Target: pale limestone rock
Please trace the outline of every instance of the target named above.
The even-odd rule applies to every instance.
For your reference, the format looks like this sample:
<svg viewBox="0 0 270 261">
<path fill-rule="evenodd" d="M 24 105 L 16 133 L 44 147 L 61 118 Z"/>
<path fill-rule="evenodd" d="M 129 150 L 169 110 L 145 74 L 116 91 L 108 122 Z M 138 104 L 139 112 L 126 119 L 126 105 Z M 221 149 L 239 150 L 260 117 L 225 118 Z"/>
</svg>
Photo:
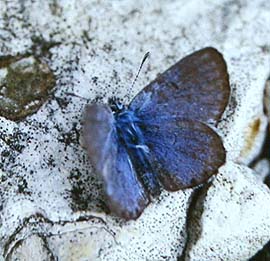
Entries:
<svg viewBox="0 0 270 261">
<path fill-rule="evenodd" d="M 270 191 L 268 187 L 257 180 L 254 171 L 247 167 L 232 163 L 229 163 L 222 168 L 213 183 L 206 191 L 195 207 L 189 229 L 190 240 L 187 249 L 187 260 L 193 261 L 198 260 L 202 261 L 211 260 L 246 260 L 253 255 L 269 240 L 270 230 Z"/>
<path fill-rule="evenodd" d="M 18 124 L 1 117 L 0 155 L 10 155 L 0 158 L 3 169 L 0 179 L 0 252 L 4 257 L 26 253 L 32 244 L 39 244 L 40 239 L 32 234 L 41 233 L 47 240 L 46 246 L 58 260 L 175 260 L 182 254 L 186 240 L 186 220 L 191 190 L 174 193 L 163 193 L 161 197 L 151 204 L 137 221 L 125 222 L 104 214 L 104 205 L 100 181 L 91 169 L 85 152 L 79 143 L 80 119 L 86 101 L 76 98 L 67 98 L 65 92 L 72 92 L 91 100 L 98 95 L 107 98 L 114 95 L 129 101 L 151 80 L 181 58 L 195 50 L 208 46 L 216 47 L 223 54 L 228 66 L 232 90 L 230 104 L 219 126 L 219 131 L 228 152 L 228 162 L 214 181 L 214 186 L 209 188 L 206 198 L 202 199 L 204 210 L 199 225 L 187 229 L 195 237 L 203 227 L 203 234 L 194 242 L 190 241 L 183 256 L 190 256 L 192 260 L 203 260 L 215 238 L 219 239 L 218 244 L 213 245 L 214 252 L 206 260 L 217 260 L 221 259 L 242 260 L 254 254 L 270 237 L 268 222 L 269 204 L 260 208 L 259 214 L 257 206 L 263 204 L 259 199 L 269 200 L 268 190 L 261 183 L 257 184 L 251 176 L 255 173 L 246 167 L 241 167 L 231 162 L 248 163 L 259 153 L 264 136 L 267 120 L 263 113 L 263 92 L 266 80 L 269 75 L 270 35 L 270 4 L 268 0 L 250 1 L 195 1 L 101 1 L 24 1 L 15 0 L 0 2 L 0 55 L 11 55 L 29 52 L 33 46 L 40 44 L 33 37 L 56 43 L 50 50 L 51 56 L 46 57 L 57 78 L 54 97 L 35 114 Z M 148 50 L 152 55 L 133 89 L 129 88 L 140 61 Z M 101 216 L 106 223 L 94 222 L 88 215 Z M 16 242 L 24 240 L 24 248 L 18 249 Z M 218 228 L 226 223 L 226 231 Z M 227 220 L 221 212 L 227 212 Z M 240 218 L 241 226 L 235 225 Z M 250 222 L 255 231 L 250 231 Z M 69 99 L 68 104 L 61 99 Z M 247 191 L 242 195 L 238 194 L 242 191 Z M 222 182 L 225 178 L 230 183 Z M 246 199 L 253 193 L 253 197 Z"/>
<path fill-rule="evenodd" d="M 40 261 L 46 261 L 50 260 L 53 256 L 50 252 L 46 245 L 46 239 L 45 241 L 41 238 L 36 235 L 33 235 L 20 242 L 18 242 L 18 244 L 15 249 L 14 252 L 10 253 L 10 254 L 7 259 L 12 260 L 27 261 L 31 260 Z"/>
<path fill-rule="evenodd" d="M 264 182 L 265 178 L 267 178 L 267 177 L 270 173 L 270 164 L 269 159 L 264 159 L 260 160 L 255 164 L 254 169 L 256 173 L 257 178 L 262 182 Z"/>
</svg>

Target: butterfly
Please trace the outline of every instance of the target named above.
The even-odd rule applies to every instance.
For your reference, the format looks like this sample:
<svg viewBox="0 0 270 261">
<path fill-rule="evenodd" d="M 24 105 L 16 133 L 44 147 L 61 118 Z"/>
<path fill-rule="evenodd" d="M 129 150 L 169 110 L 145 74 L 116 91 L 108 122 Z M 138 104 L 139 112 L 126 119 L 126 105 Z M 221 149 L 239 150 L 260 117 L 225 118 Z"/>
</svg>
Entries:
<svg viewBox="0 0 270 261">
<path fill-rule="evenodd" d="M 159 195 L 162 187 L 169 192 L 197 186 L 206 182 L 210 177 L 218 172 L 219 167 L 225 163 L 226 155 L 222 140 L 214 129 L 221 117 L 228 103 L 230 92 L 229 78 L 226 64 L 222 55 L 215 49 L 211 47 L 206 47 L 187 56 L 172 66 L 139 92 L 129 105 L 123 105 L 116 99 L 111 100 L 110 104 L 88 104 L 85 109 L 83 131 L 85 145 L 90 159 L 97 173 L 102 177 L 104 190 L 107 200 L 107 205 L 113 214 L 126 220 L 137 219 L 153 198 Z"/>
</svg>

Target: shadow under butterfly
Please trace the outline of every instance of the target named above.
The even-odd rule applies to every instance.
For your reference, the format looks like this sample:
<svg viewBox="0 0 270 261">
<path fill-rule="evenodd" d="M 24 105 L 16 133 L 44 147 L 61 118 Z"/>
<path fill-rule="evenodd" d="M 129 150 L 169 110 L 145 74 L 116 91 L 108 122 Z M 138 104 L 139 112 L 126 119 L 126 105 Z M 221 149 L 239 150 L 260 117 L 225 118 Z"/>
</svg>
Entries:
<svg viewBox="0 0 270 261">
<path fill-rule="evenodd" d="M 140 92 L 136 96 L 128 106 L 121 105 L 118 100 L 113 100 L 110 105 L 104 104 L 90 104 L 86 106 L 83 131 L 84 141 L 91 161 L 96 171 L 102 177 L 108 206 L 112 213 L 127 220 L 137 219 L 153 198 L 160 194 L 161 187 L 169 191 L 174 191 L 197 186 L 207 181 L 212 175 L 217 173 L 219 167 L 225 163 L 226 156 L 224 147 L 221 139 L 215 131 L 208 125 L 216 126 L 226 107 L 229 99 L 230 93 L 229 79 L 226 64 L 222 56 L 216 49 L 209 47 L 195 52 L 184 58 L 160 75 Z"/>
</svg>

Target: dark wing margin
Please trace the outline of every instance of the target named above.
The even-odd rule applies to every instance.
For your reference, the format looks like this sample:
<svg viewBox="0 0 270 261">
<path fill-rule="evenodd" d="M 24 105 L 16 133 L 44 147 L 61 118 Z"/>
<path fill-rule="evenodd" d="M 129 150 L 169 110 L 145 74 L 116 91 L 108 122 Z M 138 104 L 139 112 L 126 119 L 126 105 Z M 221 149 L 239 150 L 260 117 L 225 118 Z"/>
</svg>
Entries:
<svg viewBox="0 0 270 261">
<path fill-rule="evenodd" d="M 150 150 L 149 157 L 154 170 L 157 171 L 157 175 L 159 180 L 165 189 L 169 191 L 174 191 L 199 185 L 207 181 L 212 175 L 217 174 L 219 167 L 225 163 L 226 155 L 224 147 L 221 139 L 216 132 L 205 124 L 197 121 L 192 121 L 188 119 L 179 119 L 177 120 L 167 122 L 162 125 L 148 125 L 142 126 L 146 144 Z"/>
<path fill-rule="evenodd" d="M 198 120 L 207 123 L 212 123 L 216 124 L 220 118 L 226 107 L 230 96 L 230 90 L 229 79 L 227 71 L 227 67 L 222 55 L 215 49 L 211 47 L 207 47 L 191 54 L 182 59 L 160 75 L 140 92 L 133 100 L 130 105 L 130 109 L 137 112 L 137 115 L 143 120 L 150 118 L 154 120 L 158 118 L 176 117 L 189 118 L 193 120 Z"/>
<path fill-rule="evenodd" d="M 91 162 L 98 173 L 102 175 L 105 193 L 108 199 L 108 206 L 114 214 L 127 220 L 138 218 L 144 209 L 149 203 L 149 199 L 148 195 L 140 181 L 139 181 L 127 152 L 126 150 L 118 141 L 114 126 L 114 118 L 111 109 L 106 105 L 92 104 L 94 105 L 88 105 L 85 112 L 83 134 L 84 140 Z"/>
</svg>

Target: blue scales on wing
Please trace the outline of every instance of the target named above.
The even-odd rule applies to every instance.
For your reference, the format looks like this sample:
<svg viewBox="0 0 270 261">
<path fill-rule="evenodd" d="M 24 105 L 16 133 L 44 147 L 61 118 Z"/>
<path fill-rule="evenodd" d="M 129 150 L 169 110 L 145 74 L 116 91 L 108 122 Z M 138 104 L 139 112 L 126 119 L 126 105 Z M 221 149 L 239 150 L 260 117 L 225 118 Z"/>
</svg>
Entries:
<svg viewBox="0 0 270 261">
<path fill-rule="evenodd" d="M 130 109 L 137 112 L 137 116 L 144 120 L 150 118 L 160 120 L 173 117 L 188 118 L 207 123 L 217 123 L 227 106 L 230 94 L 229 79 L 227 71 L 227 67 L 222 55 L 214 48 L 208 47 L 187 56 L 161 74 L 152 82 L 143 89 L 133 100 L 130 105 Z"/>
<path fill-rule="evenodd" d="M 143 134 L 145 143 L 148 147 L 150 152 L 148 157 L 152 167 L 156 172 L 152 179 L 158 179 L 165 189 L 173 191 L 183 188 L 192 187 L 201 184 L 218 171 L 218 169 L 225 161 L 225 151 L 221 139 L 216 133 L 208 124 L 216 125 L 227 105 L 230 93 L 229 81 L 225 62 L 221 54 L 213 48 L 205 48 L 186 57 L 174 65 L 158 77 L 141 91 L 134 99 L 129 106 L 129 110 L 133 111 L 137 118 L 137 123 Z"/>
<path fill-rule="evenodd" d="M 118 139 L 119 139 L 115 126 L 115 119 L 113 113 L 108 105 L 93 104 L 86 107 L 84 122 L 83 134 L 87 149 L 89 155 L 92 163 L 96 170 L 101 176 L 103 180 L 104 190 L 108 200 L 108 206 L 113 213 L 126 219 L 126 220 L 135 219 L 140 215 L 149 202 L 148 194 L 135 172 L 134 168 L 126 149 Z"/>
<path fill-rule="evenodd" d="M 149 160 L 160 182 L 166 190 L 173 191 L 190 187 L 194 187 L 207 181 L 212 175 L 217 173 L 218 168 L 225 162 L 225 151 L 221 140 L 214 130 L 213 130 L 205 124 L 201 122 L 178 118 L 177 120 L 168 121 L 161 125 L 153 123 L 143 124 L 141 127 L 143 131 L 146 143 L 149 148 Z"/>
</svg>

